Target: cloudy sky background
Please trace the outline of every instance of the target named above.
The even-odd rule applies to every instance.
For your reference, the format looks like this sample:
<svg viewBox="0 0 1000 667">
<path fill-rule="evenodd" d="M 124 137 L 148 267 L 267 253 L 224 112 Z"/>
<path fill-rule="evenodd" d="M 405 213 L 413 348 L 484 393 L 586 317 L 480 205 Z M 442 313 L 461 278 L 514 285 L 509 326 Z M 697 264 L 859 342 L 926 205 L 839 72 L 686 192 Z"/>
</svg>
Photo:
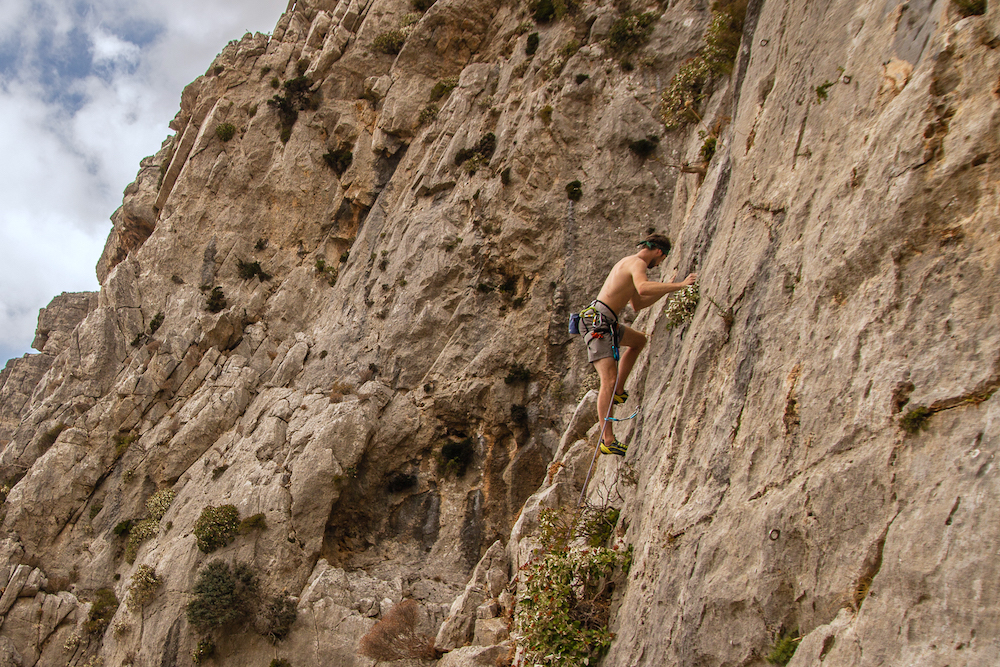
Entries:
<svg viewBox="0 0 1000 667">
<path fill-rule="evenodd" d="M 30 351 L 39 310 L 61 292 L 98 290 L 95 269 L 111 226 L 109 217 L 121 204 L 123 189 L 136 178 L 140 160 L 157 152 L 163 140 L 173 132 L 166 126 L 178 111 L 182 88 L 204 72 L 229 40 L 241 38 L 246 31 L 270 33 L 286 7 L 286 0 L 0 0 L 0 287 L 0 364 Z"/>
</svg>

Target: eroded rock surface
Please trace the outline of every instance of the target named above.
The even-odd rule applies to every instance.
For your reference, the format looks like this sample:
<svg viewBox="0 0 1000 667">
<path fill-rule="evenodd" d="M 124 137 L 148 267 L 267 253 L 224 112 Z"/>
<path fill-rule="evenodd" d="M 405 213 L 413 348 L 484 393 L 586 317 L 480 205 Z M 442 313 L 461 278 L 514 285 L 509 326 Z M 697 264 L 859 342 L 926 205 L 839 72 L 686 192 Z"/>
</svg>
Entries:
<svg viewBox="0 0 1000 667">
<path fill-rule="evenodd" d="M 539 513 L 586 499 L 622 509 L 612 543 L 635 554 L 628 581 L 614 597 L 609 665 L 759 665 L 781 634 L 802 633 L 792 665 L 993 664 L 1000 660 L 1000 601 L 993 564 L 1000 541 L 996 463 L 1000 374 L 998 211 L 1000 7 L 966 18 L 948 3 L 750 2 L 733 71 L 718 74 L 687 124 L 665 131 L 659 104 L 674 75 L 701 49 L 711 13 L 701 2 L 655 3 L 627 8 L 656 15 L 647 37 L 613 47 L 625 6 L 585 1 L 565 16 L 537 24 L 527 4 L 438 0 L 421 14 L 404 0 L 297 0 L 272 32 L 235 39 L 185 92 L 162 149 L 139 165 L 98 265 L 99 294 L 61 295 L 40 316 L 35 355 L 9 362 L 0 376 L 0 483 L 6 484 L 0 541 L 0 666 L 183 664 L 211 638 L 217 661 L 264 664 L 278 655 L 298 667 L 375 664 L 357 644 L 402 599 L 419 602 L 416 636 L 437 642 L 441 665 L 503 664 L 519 659 L 509 627 L 520 570 L 539 549 Z M 626 319 L 652 336 L 627 386 L 637 419 L 615 425 L 629 455 L 593 459 L 596 413 L 592 369 L 564 322 L 594 297 L 608 268 L 650 230 L 671 235 L 676 249 L 654 279 L 698 271 L 702 300 L 691 323 L 669 328 L 665 301 Z M 201 571 L 218 560 L 252 571 L 263 599 L 297 611 L 289 626 L 263 606 L 233 626 L 197 629 L 186 612 Z M 230 505 L 248 522 L 209 554 L 199 548 L 204 510 Z M 154 569 L 158 584 L 141 604 L 129 603 L 142 565 Z"/>
</svg>

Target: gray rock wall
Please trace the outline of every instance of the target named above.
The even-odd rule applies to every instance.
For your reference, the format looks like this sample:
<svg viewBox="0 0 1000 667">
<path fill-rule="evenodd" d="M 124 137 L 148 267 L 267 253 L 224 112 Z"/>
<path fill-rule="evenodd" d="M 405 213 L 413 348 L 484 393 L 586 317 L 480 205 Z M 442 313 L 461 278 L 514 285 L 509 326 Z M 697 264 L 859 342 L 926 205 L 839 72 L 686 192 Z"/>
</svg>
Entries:
<svg viewBox="0 0 1000 667">
<path fill-rule="evenodd" d="M 593 452 L 593 377 L 581 345 L 565 332 L 568 313 L 592 300 L 608 268 L 651 229 L 671 235 L 677 248 L 655 278 L 698 270 L 703 299 L 691 323 L 668 330 L 662 301 L 634 319 L 652 337 L 627 385 L 640 416 L 616 427 L 629 456 L 598 459 L 588 497 L 622 506 L 616 541 L 636 554 L 629 580 L 614 601 L 609 665 L 761 665 L 776 637 L 796 630 L 802 637 L 792 665 L 993 664 L 1000 655 L 992 558 L 998 545 L 994 456 L 1000 361 L 993 294 L 997 286 L 998 9 L 965 19 L 948 3 L 751 2 L 733 73 L 718 78 L 696 110 L 701 121 L 667 132 L 660 119 L 661 92 L 702 45 L 709 8 L 687 2 L 630 7 L 658 15 L 647 42 L 616 51 L 607 38 L 625 6 L 590 2 L 558 20 L 536 25 L 526 4 L 439 0 L 421 15 L 403 0 L 298 1 L 272 33 L 234 40 L 183 94 L 170 136 L 128 189 L 98 267 L 100 294 L 59 297 L 39 319 L 38 356 L 13 361 L 0 377 L 0 480 L 12 483 L 3 506 L 1 637 L 14 665 L 181 665 L 209 635 L 221 661 L 372 665 L 357 652 L 358 639 L 403 598 L 420 602 L 418 634 L 437 640 L 445 664 L 495 664 L 515 656 L 505 624 L 517 569 L 531 556 L 540 509 L 576 504 Z M 185 613 L 201 568 L 218 559 L 250 565 L 265 599 L 289 597 L 299 616 L 285 639 L 271 646 L 261 610 L 240 626 L 205 632 L 192 627 Z M 197 548 L 195 527 L 205 507 L 227 505 L 262 520 L 210 555 Z M 141 565 L 154 568 L 161 584 L 139 609 L 125 604 Z M 112 589 L 122 605 L 95 627 L 101 589 Z M 176 494 L 163 514 L 146 502 L 165 489 Z M 397 55 L 380 48 L 395 29 L 406 38 Z M 928 416 L 913 434 L 901 425 L 920 406 Z M 628 146 L 653 135 L 659 142 L 646 158 Z M 714 157 L 702 159 L 706 134 L 718 140 Z M 584 196 L 568 200 L 566 185 L 578 179 Z M 538 51 L 526 53 L 528 35 L 538 32 Z"/>
</svg>

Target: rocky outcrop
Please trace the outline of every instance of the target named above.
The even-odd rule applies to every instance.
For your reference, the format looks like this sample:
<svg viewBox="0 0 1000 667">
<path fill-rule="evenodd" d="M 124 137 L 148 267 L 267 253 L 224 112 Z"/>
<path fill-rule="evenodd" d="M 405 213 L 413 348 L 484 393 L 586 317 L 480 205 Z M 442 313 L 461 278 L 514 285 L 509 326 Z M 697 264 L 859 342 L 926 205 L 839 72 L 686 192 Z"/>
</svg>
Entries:
<svg viewBox="0 0 1000 667">
<path fill-rule="evenodd" d="M 631 7 L 653 13 L 647 34 L 617 5 L 575 2 L 572 12 L 538 23 L 528 5 L 438 0 L 421 13 L 405 0 L 296 1 L 271 34 L 235 39 L 183 94 L 171 135 L 129 186 L 98 268 L 99 294 L 59 296 L 40 316 L 36 355 L 12 361 L 0 376 L 0 482 L 5 483 L 0 546 L 0 659 L 14 665 L 174 664 L 214 647 L 216 660 L 258 662 L 287 656 L 296 667 L 373 664 L 357 644 L 397 602 L 416 599 L 421 612 L 409 636 L 436 640 L 442 666 L 523 661 L 510 634 L 521 569 L 538 552 L 540 512 L 587 501 L 621 510 L 611 542 L 635 557 L 612 602 L 609 665 L 761 665 L 777 637 L 799 632 L 793 665 L 990 664 L 998 634 L 990 562 L 1000 540 L 994 497 L 1000 352 L 992 294 L 997 290 L 996 212 L 998 8 L 965 18 L 947 3 L 749 2 L 735 61 L 699 84 L 681 122 L 664 127 L 660 104 L 703 48 L 711 11 L 691 2 Z M 586 353 L 565 330 L 567 315 L 592 300 L 608 268 L 652 229 L 672 236 L 676 248 L 658 277 L 698 271 L 702 300 L 691 322 L 671 326 L 665 301 L 626 319 L 651 335 L 628 384 L 636 419 L 615 425 L 628 456 L 594 458 L 596 401 Z M 261 603 L 225 626 L 206 626 L 186 613 L 202 574 L 218 560 L 255 581 Z M 151 568 L 157 583 L 139 603 L 134 592 Z M 218 518 L 228 505 L 245 521 L 240 529 Z"/>
</svg>

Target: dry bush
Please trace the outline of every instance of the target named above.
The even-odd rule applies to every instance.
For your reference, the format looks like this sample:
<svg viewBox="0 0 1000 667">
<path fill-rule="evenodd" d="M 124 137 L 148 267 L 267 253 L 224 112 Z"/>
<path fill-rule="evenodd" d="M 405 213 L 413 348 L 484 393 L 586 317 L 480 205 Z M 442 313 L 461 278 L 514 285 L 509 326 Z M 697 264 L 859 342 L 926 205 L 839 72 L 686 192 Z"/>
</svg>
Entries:
<svg viewBox="0 0 1000 667">
<path fill-rule="evenodd" d="M 435 647 L 433 637 L 416 632 L 418 617 L 418 603 L 411 599 L 406 599 L 395 605 L 359 642 L 358 654 L 379 661 L 390 661 L 408 658 L 433 660 L 438 658 L 440 654 Z"/>
</svg>

